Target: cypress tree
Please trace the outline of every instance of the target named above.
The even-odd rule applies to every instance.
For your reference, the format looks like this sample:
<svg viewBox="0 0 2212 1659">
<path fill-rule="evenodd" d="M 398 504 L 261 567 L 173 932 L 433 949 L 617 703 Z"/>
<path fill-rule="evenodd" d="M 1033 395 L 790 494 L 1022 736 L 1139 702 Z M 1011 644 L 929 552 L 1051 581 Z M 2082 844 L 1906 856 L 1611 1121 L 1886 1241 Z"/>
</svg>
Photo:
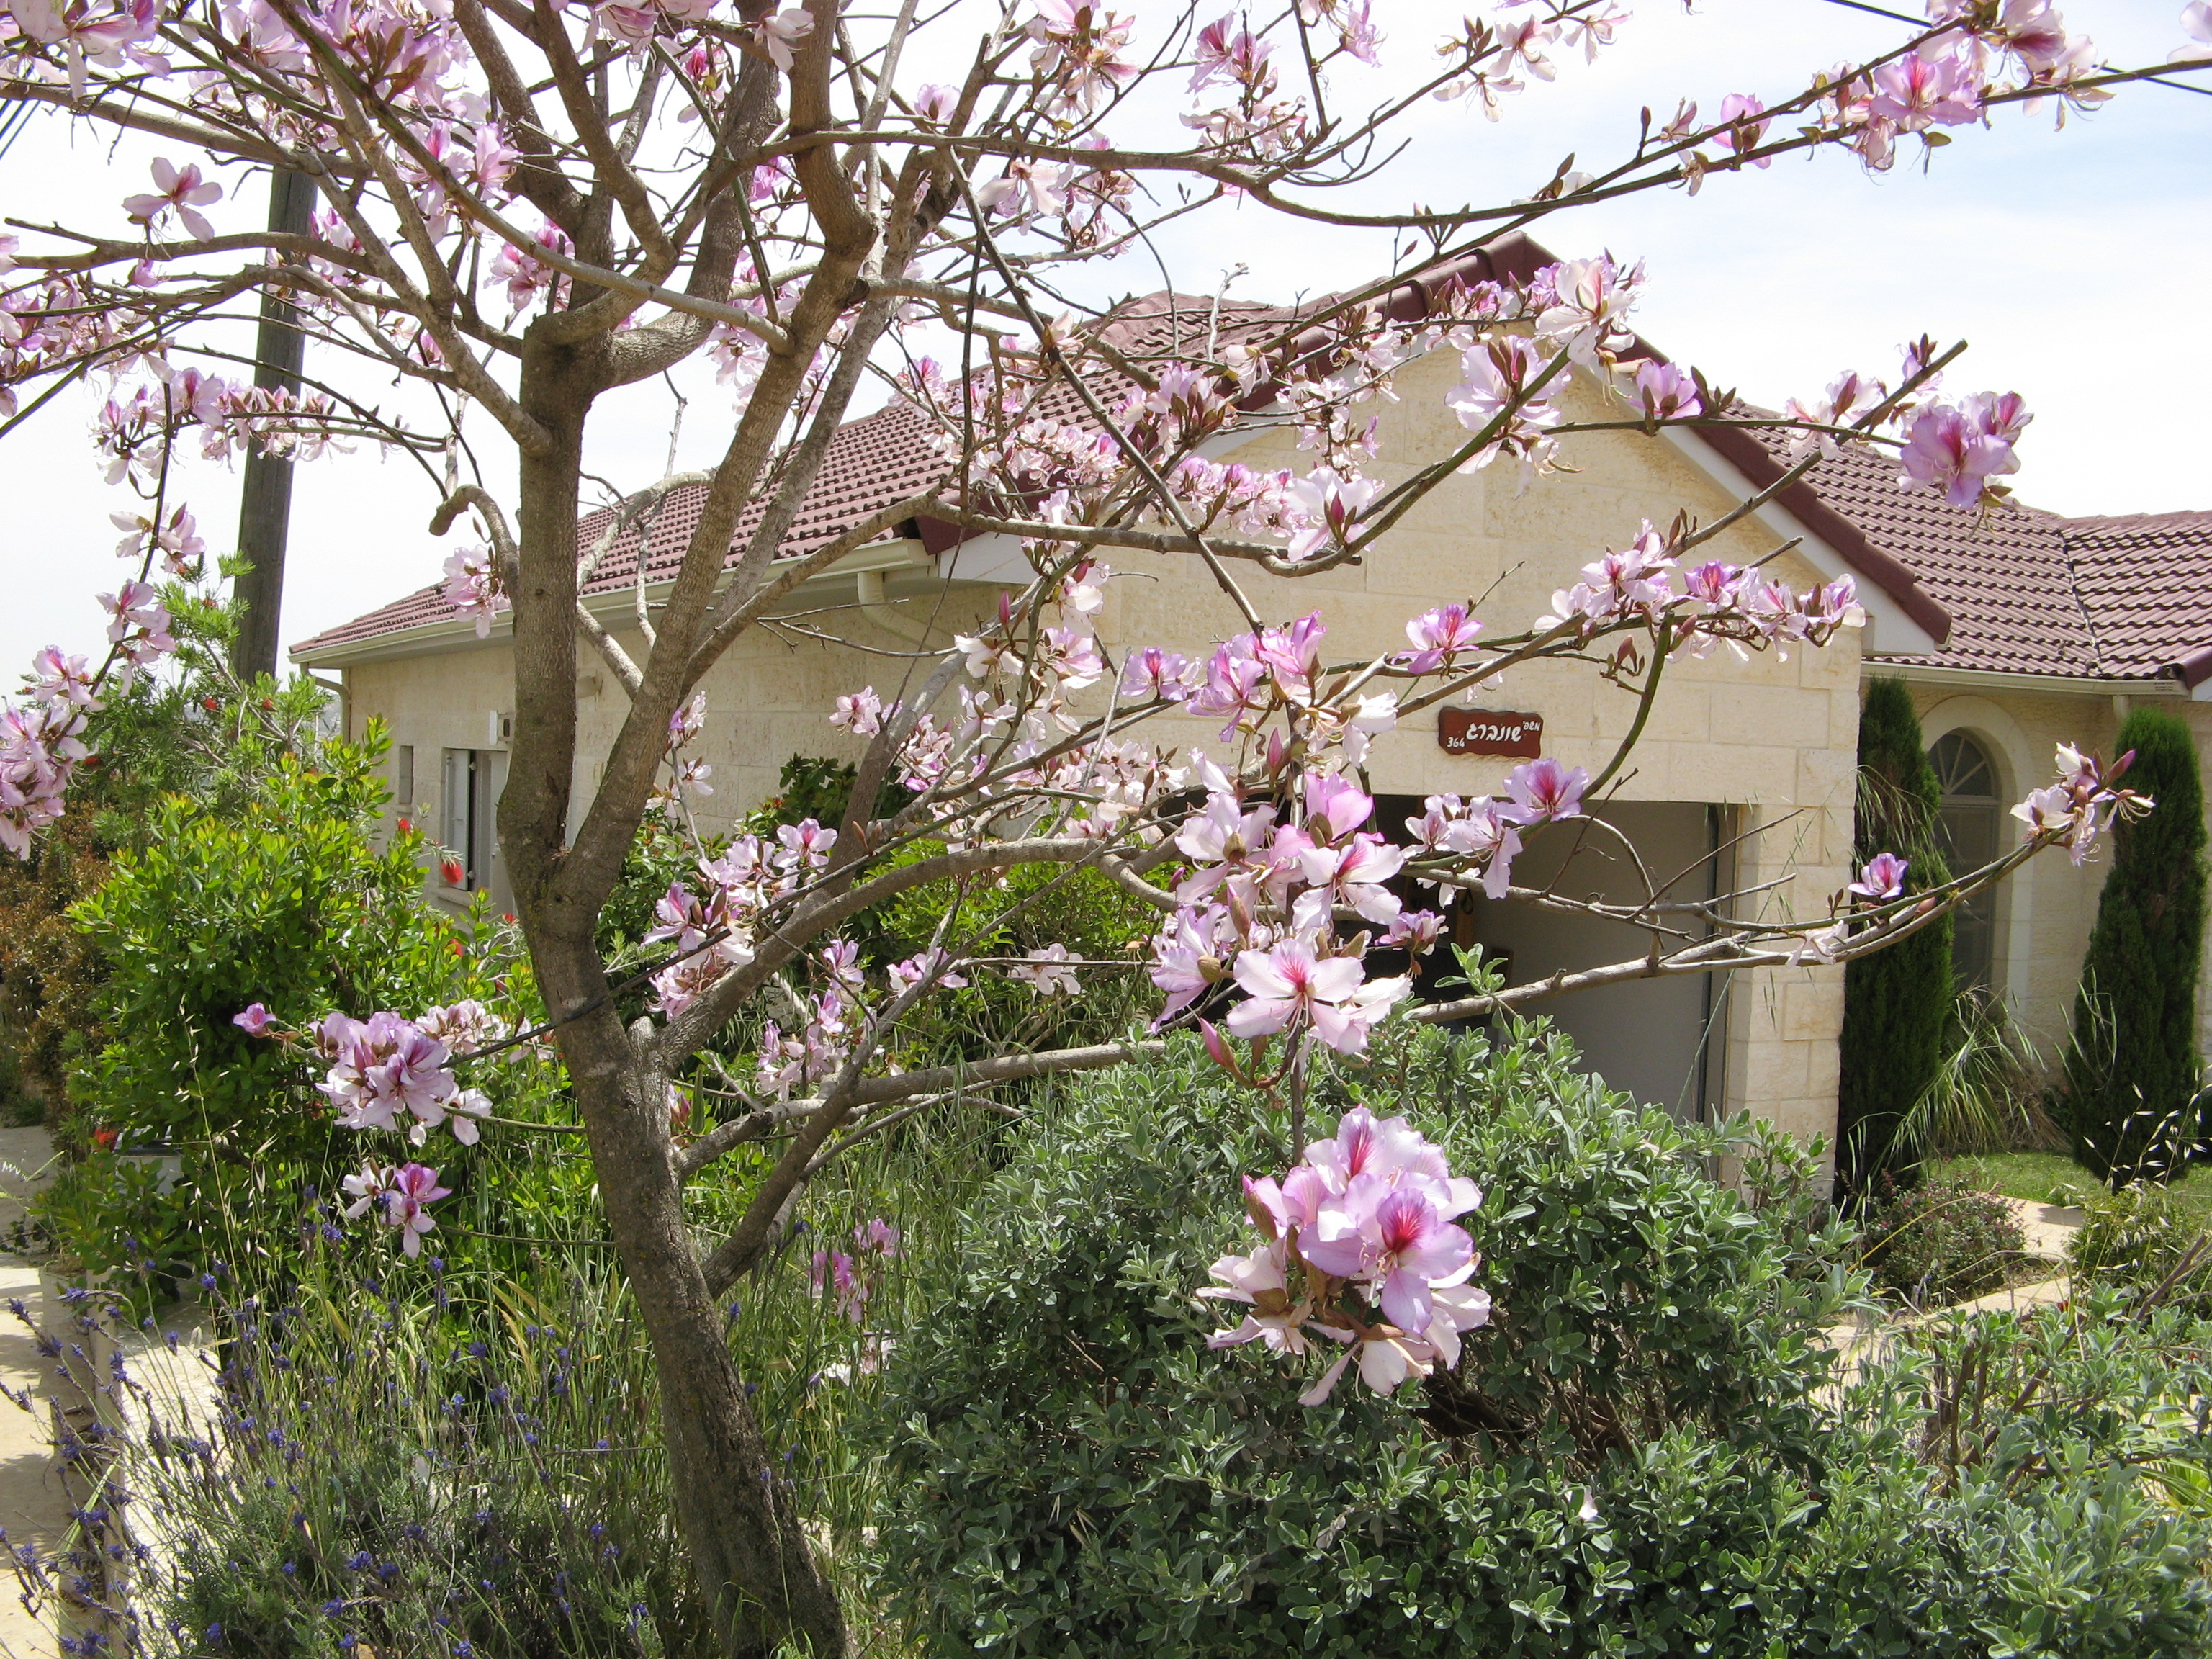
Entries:
<svg viewBox="0 0 2212 1659">
<path fill-rule="evenodd" d="M 1888 948 L 1847 964 L 1838 1090 L 1837 1168 L 1844 1191 L 1863 1196 L 1883 1172 L 1909 1183 L 1917 1164 L 1897 1142 L 1898 1129 L 1938 1073 L 1954 998 L 1952 919 L 1948 915 Z M 1937 835 L 1940 790 L 1909 693 L 1901 679 L 1876 679 L 1869 687 L 1860 726 L 1854 858 L 1858 866 L 1885 850 L 1907 859 L 1906 891 L 1926 890 L 1951 878 Z"/>
<path fill-rule="evenodd" d="M 2116 748 L 2136 757 L 2123 782 L 2157 803 L 2147 816 L 2114 827 L 2112 859 L 2085 958 L 2058 1115 L 2082 1160 L 2118 1186 L 2138 1177 L 2165 1178 L 2177 1156 L 2198 1133 L 2186 1113 L 2197 1088 L 2196 1005 L 2206 908 L 2205 823 L 2197 756 L 2187 725 L 2172 714 L 2148 707 L 2132 713 L 2122 726 Z"/>
</svg>

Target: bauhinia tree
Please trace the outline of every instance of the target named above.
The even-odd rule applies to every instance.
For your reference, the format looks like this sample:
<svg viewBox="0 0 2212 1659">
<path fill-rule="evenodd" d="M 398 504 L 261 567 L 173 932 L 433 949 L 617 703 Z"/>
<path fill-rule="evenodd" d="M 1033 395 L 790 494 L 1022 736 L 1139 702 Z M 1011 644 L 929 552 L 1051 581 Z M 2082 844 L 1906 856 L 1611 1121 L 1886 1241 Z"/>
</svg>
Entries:
<svg viewBox="0 0 2212 1659">
<path fill-rule="evenodd" d="M 1941 393 L 1948 352 L 1923 342 L 1887 380 L 1850 373 L 1778 417 L 1756 415 L 1640 347 L 1626 325 L 1643 273 L 1607 258 L 1540 264 L 1509 238 L 1561 210 L 1840 147 L 1879 171 L 2020 104 L 2065 116 L 2164 66 L 2110 66 L 2042 0 L 1936 0 L 1875 59 L 1826 69 L 1808 85 L 1637 120 L 1590 171 L 1561 170 L 1526 199 L 1431 210 L 1379 200 L 1375 164 L 1436 99 L 1462 111 L 1462 146 L 1568 50 L 1595 56 L 1630 27 L 1613 0 L 1504 0 L 1483 20 L 1327 0 L 1238 12 L 1171 3 L 1129 16 L 1087 0 L 860 8 L 727 0 L 8 0 L 0 15 L 0 94 L 158 141 L 150 189 L 122 204 L 137 228 L 19 225 L 0 319 L 0 418 L 20 419 L 86 374 L 112 387 L 96 441 L 128 503 L 106 659 L 44 653 L 0 752 L 0 836 L 16 849 L 63 811 L 87 708 L 110 678 L 154 665 L 205 555 L 171 457 L 374 441 L 416 459 L 436 487 L 435 533 L 470 518 L 485 543 L 448 564 L 458 607 L 513 612 L 516 730 L 498 826 L 551 1031 L 571 1078 L 611 1230 L 653 1340 L 682 1526 L 732 1651 L 844 1650 L 845 1625 L 733 1371 L 717 1298 L 766 1256 L 824 1164 L 921 1101 L 1143 1055 L 1145 1040 L 897 1072 L 884 1062 L 904 1020 L 953 975 L 1007 970 L 1049 987 L 1065 963 L 992 963 L 950 908 L 933 946 L 883 975 L 861 967 L 843 931 L 868 908 L 926 884 L 978 886 L 1020 868 L 1100 871 L 1158 908 L 1161 1029 L 1200 1023 L 1219 1061 L 1297 1112 L 1316 1048 L 1354 1054 L 1409 987 L 1367 970 L 1370 946 L 1429 950 L 1439 918 L 1393 896 L 1394 879 L 1577 907 L 1511 882 L 1521 838 L 1603 797 L 1629 746 L 1590 775 L 1539 760 L 1491 798 L 1437 797 L 1395 845 L 1376 827 L 1360 763 L 1377 732 L 1538 658 L 1583 660 L 1649 708 L 1682 656 L 1817 647 L 1861 618 L 1848 580 L 1802 591 L 1705 551 L 1841 441 L 1893 450 L 1905 482 L 1970 505 L 2014 467 L 2019 399 Z M 1019 540 L 1029 570 L 957 647 L 897 663 L 891 696 L 855 684 L 834 718 L 866 741 L 845 821 L 723 846 L 665 897 L 653 1016 L 625 1027 L 593 932 L 647 808 L 686 785 L 701 678 L 810 578 L 916 514 Z M 1538 487 L 1575 429 L 1736 423 L 1791 428 L 1801 449 L 1780 481 L 1712 522 L 1683 517 L 1593 559 L 1545 617 L 1490 629 L 1456 604 L 1407 620 L 1408 648 L 1361 659 L 1332 653 L 1323 615 L 1261 614 L 1241 572 L 1297 580 L 1364 558 L 1452 471 L 1507 462 Z M 1354 1121 L 1252 1199 L 1266 1248 L 1224 1268 L 1257 1334 L 1293 1358 L 1324 1335 L 1378 1389 L 1448 1361 L 1480 1309 L 1449 1219 L 1467 1197 L 1417 1140 Z M 1324 302 L 1141 352 L 1066 295 L 1086 266 L 1231 197 L 1245 213 L 1399 233 L 1400 267 Z M 2049 844 L 2083 848 L 2133 799 L 2083 758 L 2033 799 L 2027 844 L 1991 866 L 1910 896 L 1878 862 L 1824 916 L 1794 922 L 1729 900 L 1612 906 L 1650 939 L 1632 961 L 1400 1014 L 1437 1020 L 1637 976 L 1858 958 L 1914 932 Z M 702 358 L 735 390 L 720 459 L 691 477 L 624 480 L 616 526 L 638 525 L 687 483 L 702 501 L 662 607 L 634 654 L 579 605 L 580 582 L 611 544 L 578 547 L 586 435 L 601 400 Z M 483 1036 L 466 1011 L 337 1012 L 299 1042 L 348 1125 L 477 1129 L 483 1099 L 461 1085 Z M 940 478 L 799 557 L 782 550 L 839 424 L 885 386 L 937 434 Z M 1199 559 L 1244 625 L 1198 659 L 1132 641 L 1114 659 L 1091 628 L 1112 559 Z M 1459 447 L 1386 483 L 1374 468 L 1375 410 L 1401 365 L 1431 352 L 1456 359 Z M 757 1101 L 684 1141 L 672 1134 L 668 1088 L 733 1031 L 762 1033 L 719 1065 L 759 1077 Z M 281 294 L 311 343 L 299 390 L 242 380 L 234 319 Z M 220 168 L 296 173 L 317 198 L 307 234 L 222 222 Z M 578 799 L 578 667 L 595 652 L 629 701 L 596 789 Z M 684 1188 L 766 1141 L 735 1232 L 708 1248 L 684 1224 Z M 357 1179 L 360 1197 L 411 1241 L 440 1184 L 412 1164 Z M 1208 458 L 1210 441 L 1265 426 L 1295 428 L 1307 460 L 1273 472 Z M 1571 420 L 1559 396 L 1577 371 L 1616 398 L 1607 419 Z M 1168 715 L 1206 720 L 1205 753 L 1147 735 Z"/>
</svg>

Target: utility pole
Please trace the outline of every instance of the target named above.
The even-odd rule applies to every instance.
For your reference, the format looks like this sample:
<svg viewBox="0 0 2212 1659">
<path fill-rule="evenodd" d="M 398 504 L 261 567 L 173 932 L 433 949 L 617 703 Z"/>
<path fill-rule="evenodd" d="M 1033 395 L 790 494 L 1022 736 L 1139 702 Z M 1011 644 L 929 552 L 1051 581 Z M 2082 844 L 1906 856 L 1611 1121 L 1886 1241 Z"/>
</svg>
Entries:
<svg viewBox="0 0 2212 1659">
<path fill-rule="evenodd" d="M 234 578 L 234 595 L 242 605 L 233 648 L 233 667 L 241 679 L 276 672 L 282 596 L 288 538 L 293 467 L 289 458 L 249 448 L 245 465 L 237 549 L 251 567 Z M 256 350 L 255 386 L 298 392 L 304 343 L 292 302 L 273 287 L 262 294 Z M 306 175 L 283 169 L 272 169 L 268 226 L 271 233 L 309 234 L 315 187 Z"/>
</svg>

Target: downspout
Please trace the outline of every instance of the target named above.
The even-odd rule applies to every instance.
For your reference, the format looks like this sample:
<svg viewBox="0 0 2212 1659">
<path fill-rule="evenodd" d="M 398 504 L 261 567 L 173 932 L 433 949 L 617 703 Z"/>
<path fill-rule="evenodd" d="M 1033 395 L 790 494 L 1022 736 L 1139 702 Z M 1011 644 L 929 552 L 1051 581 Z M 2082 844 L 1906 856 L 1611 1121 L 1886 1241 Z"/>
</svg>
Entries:
<svg viewBox="0 0 2212 1659">
<path fill-rule="evenodd" d="M 922 651 L 929 648 L 927 626 L 918 627 L 888 603 L 881 571 L 866 570 L 855 574 L 857 606 L 864 618 L 892 636 Z"/>
</svg>

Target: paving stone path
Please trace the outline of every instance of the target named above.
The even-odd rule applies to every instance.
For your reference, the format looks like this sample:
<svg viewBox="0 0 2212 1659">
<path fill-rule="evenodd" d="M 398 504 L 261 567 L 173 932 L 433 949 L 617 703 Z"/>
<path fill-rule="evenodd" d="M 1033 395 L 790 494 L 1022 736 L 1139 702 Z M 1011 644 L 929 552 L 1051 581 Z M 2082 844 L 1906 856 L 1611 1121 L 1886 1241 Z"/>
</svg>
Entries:
<svg viewBox="0 0 2212 1659">
<path fill-rule="evenodd" d="M 0 1310 L 0 1378 L 11 1389 L 28 1389 L 42 1411 L 36 1418 L 0 1400 L 0 1522 L 11 1544 L 43 1544 L 59 1535 L 67 1525 L 67 1498 L 50 1466 L 42 1384 L 44 1373 L 31 1332 L 11 1315 Z M 23 1214 L 23 1200 L 44 1178 L 53 1152 L 43 1128 L 0 1128 L 0 1236 L 7 1236 Z M 0 1649 L 15 1659 L 58 1659 L 54 1636 L 21 1607 L 13 1575 L 0 1571 Z M 36 1314 L 40 1295 L 37 1268 L 19 1256 L 0 1254 L 0 1310 L 10 1299 L 20 1299 Z"/>
</svg>

